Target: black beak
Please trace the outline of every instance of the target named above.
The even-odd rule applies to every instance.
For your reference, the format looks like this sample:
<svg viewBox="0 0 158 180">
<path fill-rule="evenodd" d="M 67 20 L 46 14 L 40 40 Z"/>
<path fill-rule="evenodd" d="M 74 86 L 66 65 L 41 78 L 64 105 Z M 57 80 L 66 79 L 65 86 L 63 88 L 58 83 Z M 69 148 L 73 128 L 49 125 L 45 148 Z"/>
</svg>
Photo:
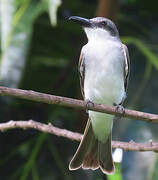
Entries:
<svg viewBox="0 0 158 180">
<path fill-rule="evenodd" d="M 69 20 L 71 20 L 78 23 L 84 27 L 91 27 L 92 24 L 91 23 L 89 19 L 84 18 L 77 16 L 73 16 L 69 17 Z"/>
</svg>

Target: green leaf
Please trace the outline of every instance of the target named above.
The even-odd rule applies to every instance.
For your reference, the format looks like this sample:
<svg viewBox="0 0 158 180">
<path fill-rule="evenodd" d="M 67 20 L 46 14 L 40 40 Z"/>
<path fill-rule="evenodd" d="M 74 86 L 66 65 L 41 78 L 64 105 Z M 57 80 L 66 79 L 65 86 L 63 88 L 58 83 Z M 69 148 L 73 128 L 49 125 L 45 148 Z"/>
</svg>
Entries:
<svg viewBox="0 0 158 180">
<path fill-rule="evenodd" d="M 111 175 L 108 175 L 108 180 L 122 180 L 121 168 L 121 164 L 119 163 L 115 163 L 115 174 Z"/>
<path fill-rule="evenodd" d="M 61 0 L 48 0 L 48 7 L 50 19 L 52 26 L 56 26 L 57 22 L 57 11 L 59 7 L 61 4 Z"/>
<path fill-rule="evenodd" d="M 148 62 L 149 60 L 153 66 L 158 70 L 158 56 L 153 53 L 145 43 L 140 40 L 136 38 L 130 37 L 123 37 L 121 38 L 124 43 L 127 44 L 131 43 L 135 45 L 147 58 Z"/>
<path fill-rule="evenodd" d="M 32 152 L 28 160 L 24 165 L 24 168 L 21 176 L 20 179 L 23 180 L 27 179 L 27 178 L 29 174 L 32 169 L 33 166 L 34 168 L 36 158 L 40 151 L 40 148 L 44 142 L 47 137 L 47 134 L 41 133 L 36 141 L 36 142 L 32 150 Z"/>
<path fill-rule="evenodd" d="M 3 85 L 11 87 L 17 87 L 20 81 L 24 68 L 28 51 L 28 48 L 30 43 L 32 32 L 32 26 L 35 19 L 45 10 L 45 6 L 43 6 L 43 2 L 38 2 L 29 0 L 21 1 L 13 0 L 2 0 L 0 6 L 2 6 L 1 11 L 1 27 L 2 25 L 1 37 L 3 37 L 1 40 L 2 53 L 1 57 L 0 72 L 0 81 Z"/>
</svg>

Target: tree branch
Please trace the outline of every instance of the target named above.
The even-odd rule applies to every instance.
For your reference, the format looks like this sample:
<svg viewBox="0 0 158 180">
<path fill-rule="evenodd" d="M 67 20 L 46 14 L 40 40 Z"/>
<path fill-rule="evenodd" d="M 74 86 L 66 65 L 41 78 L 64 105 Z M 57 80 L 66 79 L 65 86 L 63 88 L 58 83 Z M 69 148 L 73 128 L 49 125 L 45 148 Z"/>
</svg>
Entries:
<svg viewBox="0 0 158 180">
<path fill-rule="evenodd" d="M 4 131 L 12 129 L 20 128 L 22 129 L 26 129 L 30 128 L 38 130 L 42 132 L 53 134 L 59 136 L 60 136 L 73 140 L 80 141 L 82 137 L 83 136 L 79 133 L 75 133 L 68 130 L 59 128 L 54 126 L 50 123 L 47 124 L 49 125 L 42 123 L 31 120 L 25 121 L 16 121 L 10 120 L 12 121 L 9 121 L 5 123 L 0 123 L 0 131 L 4 132 Z"/>
<path fill-rule="evenodd" d="M 86 104 L 84 101 L 75 99 L 57 96 L 50 95 L 42 93 L 40 93 L 28 90 L 23 90 L 4 87 L 0 86 L 0 95 L 3 96 L 9 96 L 16 97 L 29 100 L 46 103 L 50 104 L 54 104 L 61 105 L 69 107 L 81 109 L 85 109 L 86 108 Z M 73 140 L 80 141 L 82 137 L 82 135 L 78 133 L 76 133 L 63 129 L 58 128 L 53 126 L 52 124 L 48 124 L 48 125 L 33 121 L 34 120 L 31 120 L 27 121 L 11 121 L 4 123 L 0 123 L 0 131 L 4 131 L 9 129 L 20 128 L 24 129 L 31 128 L 47 133 L 55 134 L 55 135 L 64 137 Z M 151 142 L 147 144 L 141 143 L 135 143 L 134 141 L 126 142 L 113 141 L 112 144 L 113 148 L 121 148 L 125 150 L 126 151 L 153 151 L 158 152 L 158 143 L 155 143 Z M 158 115 L 147 113 L 131 110 L 125 109 L 125 113 L 124 116 L 126 117 L 133 118 L 139 120 L 144 120 L 150 122 L 158 122 Z M 93 110 L 95 111 L 102 112 L 115 115 L 121 115 L 121 113 L 115 110 L 115 107 L 111 106 L 102 105 L 94 103 L 95 104 L 89 104 L 89 110 Z"/>
<path fill-rule="evenodd" d="M 16 97 L 29 100 L 46 103 L 51 104 L 53 104 L 65 106 L 80 109 L 84 109 L 86 108 L 86 104 L 85 101 L 69 98 L 58 96 L 50 95 L 33 91 L 29 90 L 23 90 L 11 88 L 4 87 L 0 86 L 0 95 L 3 96 L 9 96 Z M 158 122 L 158 115 L 154 114 L 146 113 L 138 111 L 125 109 L 124 117 L 132 118 L 138 120 L 142 120 L 150 122 Z M 117 111 L 116 113 L 116 109 L 114 106 L 110 106 L 98 104 L 94 103 L 95 104 L 90 103 L 88 107 L 89 107 L 89 110 L 91 110 L 106 113 L 119 116 L 120 114 L 121 116 L 121 112 Z"/>
<path fill-rule="evenodd" d="M 83 136 L 79 133 L 72 132 L 68 130 L 64 129 L 61 129 L 54 126 L 50 123 L 48 125 L 31 120 L 27 121 L 15 121 L 11 120 L 11 121 L 4 123 L 0 123 L 0 131 L 3 131 L 1 132 L 11 129 L 20 128 L 25 129 L 32 128 L 38 130 L 42 132 L 48 133 L 63 137 L 73 140 L 80 141 L 82 137 Z M 151 151 L 158 152 L 158 143 L 153 143 L 152 141 L 147 144 L 143 143 L 136 143 L 133 141 L 128 142 L 112 141 L 112 147 L 115 148 L 121 148 L 126 151 Z"/>
</svg>

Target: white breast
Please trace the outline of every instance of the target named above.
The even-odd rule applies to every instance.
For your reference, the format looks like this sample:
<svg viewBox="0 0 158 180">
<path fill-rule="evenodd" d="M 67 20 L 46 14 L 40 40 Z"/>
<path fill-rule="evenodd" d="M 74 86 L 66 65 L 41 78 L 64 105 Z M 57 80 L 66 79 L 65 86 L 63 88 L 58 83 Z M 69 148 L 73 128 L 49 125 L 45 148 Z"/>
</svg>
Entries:
<svg viewBox="0 0 158 180">
<path fill-rule="evenodd" d="M 84 90 L 86 99 L 88 99 L 98 103 L 108 104 L 111 105 L 114 103 L 120 103 L 124 95 L 124 62 L 124 56 L 121 42 L 117 43 L 112 41 L 100 42 L 89 41 L 84 47 L 83 50 L 82 49 L 85 59 L 85 73 Z"/>
</svg>

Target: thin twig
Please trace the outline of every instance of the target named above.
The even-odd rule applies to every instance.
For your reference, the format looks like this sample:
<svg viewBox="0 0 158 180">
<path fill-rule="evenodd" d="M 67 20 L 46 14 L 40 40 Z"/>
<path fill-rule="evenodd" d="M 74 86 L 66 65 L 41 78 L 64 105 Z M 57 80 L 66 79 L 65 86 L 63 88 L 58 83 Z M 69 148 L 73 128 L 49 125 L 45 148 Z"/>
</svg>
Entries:
<svg viewBox="0 0 158 180">
<path fill-rule="evenodd" d="M 48 125 L 31 120 L 27 121 L 15 121 L 11 120 L 11 121 L 4 123 L 0 123 L 0 131 L 3 131 L 1 132 L 11 129 L 20 128 L 25 129 L 32 128 L 38 130 L 42 132 L 48 133 L 63 137 L 73 140 L 80 141 L 82 137 L 83 136 L 79 133 L 76 133 L 65 129 L 61 129 L 56 127 L 49 123 Z M 112 141 L 112 147 L 115 148 L 121 148 L 126 151 L 151 151 L 158 152 L 158 143 L 153 143 L 152 141 L 147 144 L 143 143 L 136 143 L 133 141 L 128 142 Z"/>
<path fill-rule="evenodd" d="M 27 90 L 23 90 L 11 88 L 4 87 L 0 86 L 0 95 L 3 96 L 9 96 L 16 97 L 29 100 L 46 103 L 51 104 L 55 104 L 70 107 L 80 109 L 85 109 L 86 107 L 86 102 L 81 100 L 77 100 L 75 99 L 58 96 L 50 95 L 33 91 Z M 138 111 L 125 109 L 124 117 L 132 118 L 138 120 L 142 120 L 150 122 L 158 122 L 158 115 L 154 114 L 146 113 Z M 106 113 L 116 115 L 118 116 L 121 115 L 121 112 L 115 110 L 117 109 L 113 106 L 110 106 L 98 104 L 94 103 L 95 104 L 89 103 L 89 107 L 88 105 L 89 110 L 91 110 Z"/>
</svg>

